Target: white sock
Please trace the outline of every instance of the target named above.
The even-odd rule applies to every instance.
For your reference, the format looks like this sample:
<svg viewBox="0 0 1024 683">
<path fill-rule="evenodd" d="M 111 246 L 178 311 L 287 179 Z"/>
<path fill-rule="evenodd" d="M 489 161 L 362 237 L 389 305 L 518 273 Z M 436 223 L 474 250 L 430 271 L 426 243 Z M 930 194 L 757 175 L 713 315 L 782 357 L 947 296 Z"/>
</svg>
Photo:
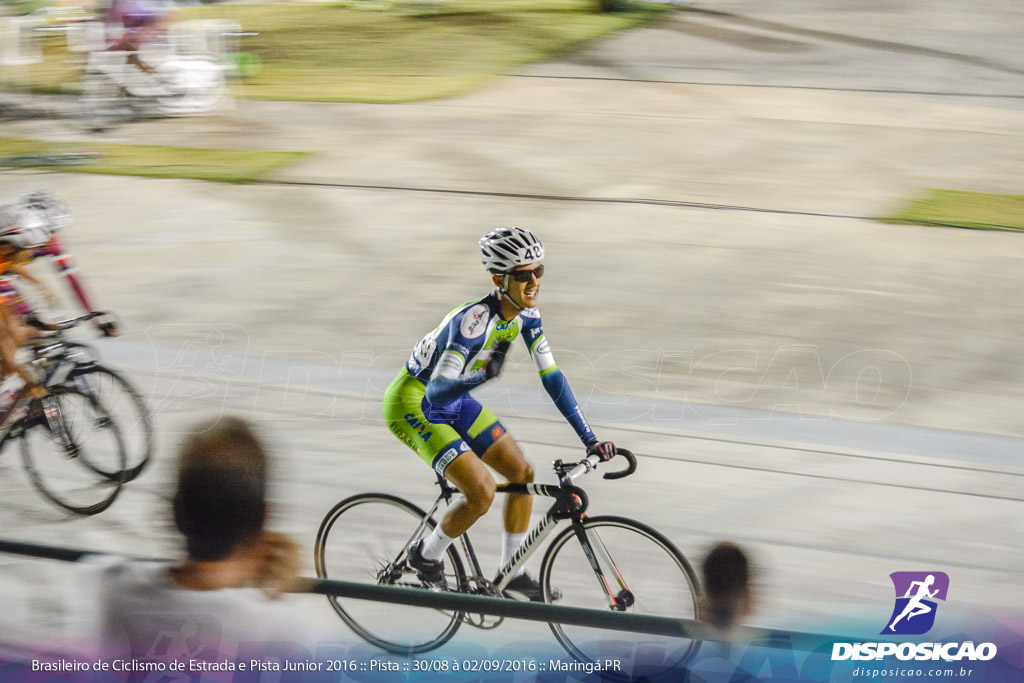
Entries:
<svg viewBox="0 0 1024 683">
<path fill-rule="evenodd" d="M 440 525 L 437 525 L 429 536 L 423 539 L 420 548 L 421 554 L 425 559 L 435 561 L 440 559 L 444 553 L 454 540 L 443 532 Z"/>
<path fill-rule="evenodd" d="M 502 538 L 503 542 L 501 563 L 499 569 L 505 567 L 511 559 L 522 546 L 528 534 L 527 532 L 519 533 L 512 533 L 504 530 Z M 521 575 L 525 570 L 525 567 L 521 567 L 515 576 Z"/>
</svg>

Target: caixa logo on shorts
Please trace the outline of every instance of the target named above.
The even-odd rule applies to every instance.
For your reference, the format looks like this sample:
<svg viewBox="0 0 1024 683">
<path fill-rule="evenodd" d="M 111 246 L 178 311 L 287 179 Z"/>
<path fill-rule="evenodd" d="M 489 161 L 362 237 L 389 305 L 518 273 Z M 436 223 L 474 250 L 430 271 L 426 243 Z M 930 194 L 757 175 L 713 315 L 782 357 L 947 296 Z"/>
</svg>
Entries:
<svg viewBox="0 0 1024 683">
<path fill-rule="evenodd" d="M 894 586 L 896 596 L 894 608 L 885 628 L 880 633 L 884 635 L 919 635 L 928 632 L 934 624 L 937 608 L 937 600 L 946 601 L 949 584 L 949 576 L 943 572 L 932 571 L 928 572 L 896 572 L 889 574 Z"/>
</svg>

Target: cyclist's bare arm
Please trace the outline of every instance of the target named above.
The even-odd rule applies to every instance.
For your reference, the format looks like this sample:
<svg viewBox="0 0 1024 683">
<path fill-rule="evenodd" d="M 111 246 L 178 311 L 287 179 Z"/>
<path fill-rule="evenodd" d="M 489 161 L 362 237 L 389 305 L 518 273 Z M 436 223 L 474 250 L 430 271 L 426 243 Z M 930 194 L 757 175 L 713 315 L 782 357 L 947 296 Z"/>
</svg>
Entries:
<svg viewBox="0 0 1024 683">
<path fill-rule="evenodd" d="M 52 288 L 32 274 L 25 264 L 21 263 L 14 263 L 9 266 L 9 271 L 14 273 L 18 278 L 23 279 L 28 282 L 52 304 L 59 302 L 59 298 Z"/>
<path fill-rule="evenodd" d="M 7 303 L 0 303 L 0 366 L 4 376 L 13 372 L 18 374 L 27 385 L 36 385 L 35 378 L 29 370 L 17 362 L 16 356 L 18 349 L 38 332 L 28 326 L 22 325 Z M 33 395 L 41 395 L 46 392 L 38 392 L 33 389 Z"/>
</svg>

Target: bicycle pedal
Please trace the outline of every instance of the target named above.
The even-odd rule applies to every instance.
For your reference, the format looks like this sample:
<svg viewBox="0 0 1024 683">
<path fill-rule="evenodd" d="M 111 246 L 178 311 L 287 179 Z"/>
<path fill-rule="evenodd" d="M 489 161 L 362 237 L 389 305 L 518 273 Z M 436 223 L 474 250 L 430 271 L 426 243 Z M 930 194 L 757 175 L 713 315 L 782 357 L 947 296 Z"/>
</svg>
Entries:
<svg viewBox="0 0 1024 683">
<path fill-rule="evenodd" d="M 443 592 L 449 592 L 448 586 L 444 586 L 433 584 L 428 583 L 421 580 L 421 588 L 434 592 L 442 593 Z"/>
<path fill-rule="evenodd" d="M 530 602 L 530 598 L 524 594 L 518 591 L 514 590 L 510 590 L 506 589 L 503 593 L 503 596 L 508 599 L 525 602 Z"/>
</svg>

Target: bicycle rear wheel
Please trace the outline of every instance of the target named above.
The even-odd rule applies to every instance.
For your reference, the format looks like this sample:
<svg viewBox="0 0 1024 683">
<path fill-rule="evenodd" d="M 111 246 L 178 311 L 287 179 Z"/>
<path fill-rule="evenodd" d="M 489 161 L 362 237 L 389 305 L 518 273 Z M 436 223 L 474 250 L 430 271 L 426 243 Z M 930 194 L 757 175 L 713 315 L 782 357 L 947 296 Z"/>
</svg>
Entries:
<svg viewBox="0 0 1024 683">
<path fill-rule="evenodd" d="M 407 545 L 417 538 L 415 531 L 426 516 L 425 512 L 411 503 L 395 496 L 371 493 L 353 496 L 338 503 L 325 517 L 318 532 L 315 547 L 315 564 L 318 577 L 378 585 L 390 585 L 422 588 L 422 584 L 406 562 Z M 368 642 L 389 652 L 411 654 L 430 651 L 442 645 L 451 638 L 462 623 L 463 613 L 428 609 L 388 603 L 328 596 L 328 600 L 337 614 L 355 633 Z M 453 544 L 443 558 L 449 589 L 458 590 L 467 584 L 462 563 Z M 428 519 L 420 535 L 427 535 L 435 525 L 434 519 Z"/>
<path fill-rule="evenodd" d="M 71 387 L 52 387 L 48 395 L 29 404 L 27 416 L 22 419 L 20 435 L 24 465 L 33 484 L 46 498 L 63 508 L 79 514 L 88 515 L 99 513 L 111 505 L 122 487 L 125 478 L 104 476 L 101 471 L 124 472 L 126 463 L 124 445 L 116 424 L 105 409 L 91 397 Z"/>
<path fill-rule="evenodd" d="M 604 516 L 585 519 L 582 525 L 602 576 L 596 574 L 573 527 L 564 530 L 552 542 L 542 562 L 540 580 L 547 603 L 556 589 L 563 593 L 558 605 L 675 618 L 695 619 L 701 592 L 698 579 L 686 558 L 666 537 L 647 525 L 623 517 Z M 584 662 L 618 661 L 622 670 L 603 672 L 606 677 L 630 679 L 654 676 L 677 668 L 696 651 L 697 642 L 692 640 L 552 623 L 550 627 L 559 643 L 575 658 Z"/>
<path fill-rule="evenodd" d="M 153 452 L 153 420 L 145 401 L 126 378 L 117 372 L 98 364 L 88 364 L 72 371 L 66 382 L 90 397 L 105 408 L 116 423 L 124 441 L 127 464 L 125 473 L 103 470 L 97 470 L 102 474 L 112 479 L 124 476 L 126 482 L 136 478 L 148 464 Z"/>
<path fill-rule="evenodd" d="M 75 105 L 75 117 L 82 128 L 89 132 L 102 132 L 133 119 L 134 113 L 121 86 L 113 81 L 107 75 L 96 72 L 87 72 L 83 77 L 80 94 Z"/>
</svg>

